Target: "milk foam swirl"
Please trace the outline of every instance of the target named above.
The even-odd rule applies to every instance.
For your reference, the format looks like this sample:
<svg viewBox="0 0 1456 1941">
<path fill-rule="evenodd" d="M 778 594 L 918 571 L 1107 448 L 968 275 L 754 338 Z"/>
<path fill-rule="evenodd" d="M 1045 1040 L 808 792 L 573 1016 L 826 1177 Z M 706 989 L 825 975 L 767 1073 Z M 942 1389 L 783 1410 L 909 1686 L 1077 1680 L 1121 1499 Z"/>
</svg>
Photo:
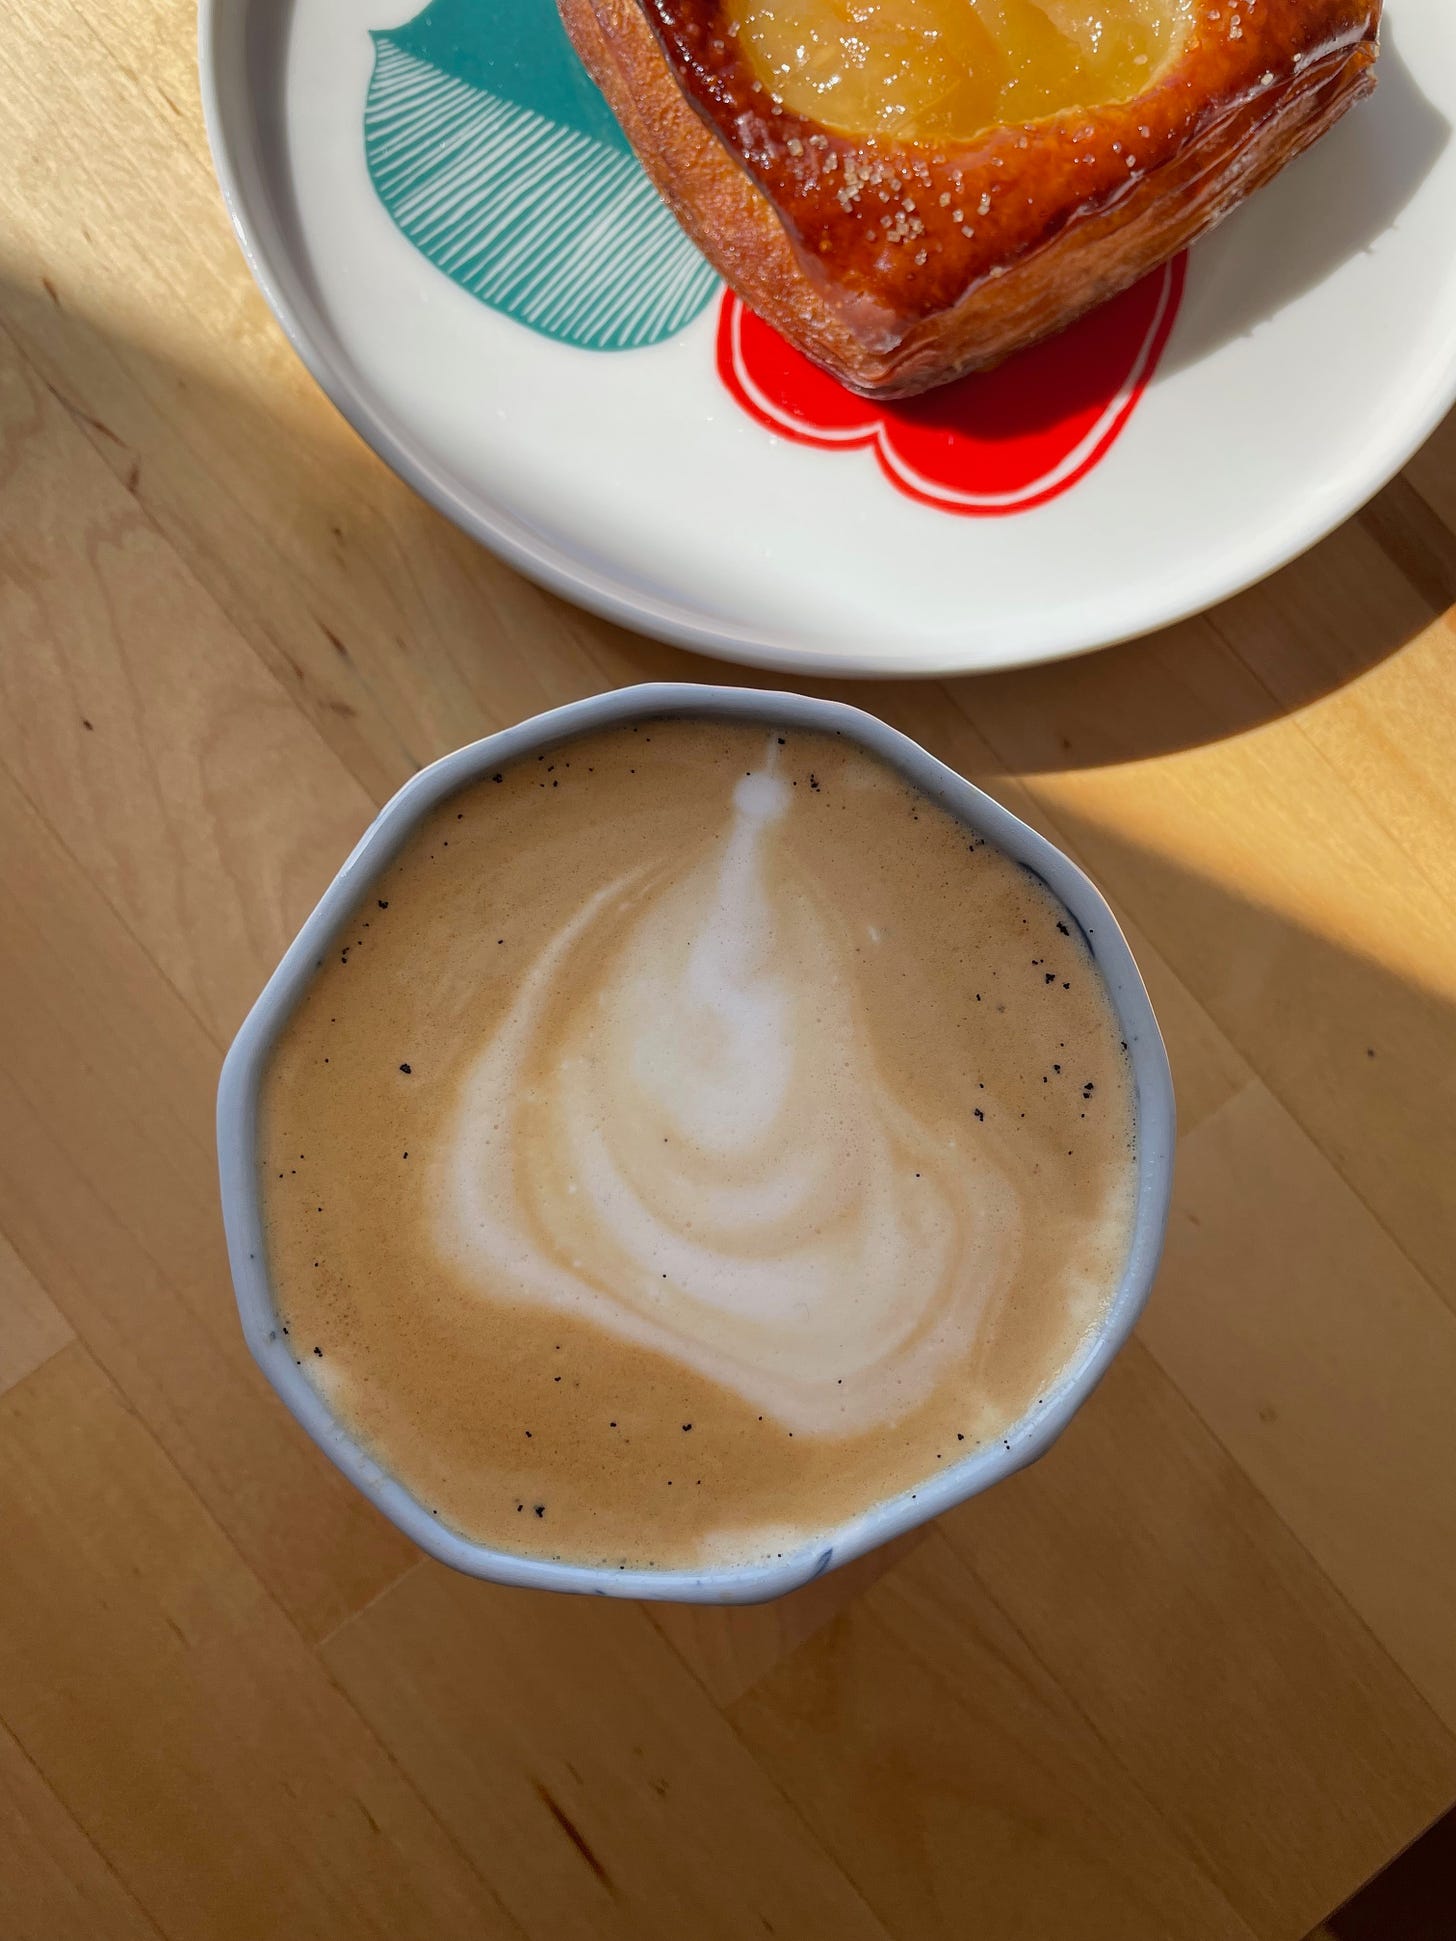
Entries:
<svg viewBox="0 0 1456 1941">
<path fill-rule="evenodd" d="M 965 1353 L 1012 1278 L 1018 1249 L 1020 1205 L 1008 1178 L 951 1128 L 920 1123 L 878 1064 L 847 926 L 818 907 L 812 888 L 773 864 L 776 824 L 795 811 L 791 787 L 773 772 L 773 746 L 764 767 L 738 781 L 726 830 L 689 870 L 658 871 L 650 861 L 595 893 L 537 956 L 501 1025 L 463 1075 L 438 1185 L 437 1244 L 482 1294 L 572 1312 L 716 1381 L 795 1431 L 846 1435 L 897 1420 L 924 1400 L 949 1361 Z"/>
</svg>

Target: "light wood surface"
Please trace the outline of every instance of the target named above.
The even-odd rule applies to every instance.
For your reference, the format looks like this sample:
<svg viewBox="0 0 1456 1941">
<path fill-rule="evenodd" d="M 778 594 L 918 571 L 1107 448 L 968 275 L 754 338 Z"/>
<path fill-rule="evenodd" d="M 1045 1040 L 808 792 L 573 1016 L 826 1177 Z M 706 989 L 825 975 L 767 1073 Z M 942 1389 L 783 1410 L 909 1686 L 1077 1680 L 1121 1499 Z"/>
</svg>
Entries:
<svg viewBox="0 0 1456 1941">
<path fill-rule="evenodd" d="M 1268 584 L 1159 638 L 1057 669 L 941 685 L 837 687 L 926 742 L 1084 860 L 1119 907 L 1165 1023 L 1180 1096 L 1182 1153 L 1168 1261 L 1141 1334 L 1065 1441 L 1037 1468 L 898 1546 L 771 1608 L 734 1613 L 612 1607 L 489 1590 L 422 1562 L 313 1452 L 254 1372 L 237 1330 L 215 1209 L 211 1098 L 223 1046 L 293 931 L 378 803 L 425 760 L 546 705 L 644 676 L 752 680 L 579 615 L 501 568 L 396 482 L 322 401 L 270 320 L 227 231 L 200 133 L 189 3 L 9 5 L 0 46 L 0 1182 L 0 1935 L 12 1941 L 490 1936 L 1029 1941 L 1295 1941 L 1456 1800 L 1456 593 L 1456 421 L 1356 521 Z"/>
</svg>

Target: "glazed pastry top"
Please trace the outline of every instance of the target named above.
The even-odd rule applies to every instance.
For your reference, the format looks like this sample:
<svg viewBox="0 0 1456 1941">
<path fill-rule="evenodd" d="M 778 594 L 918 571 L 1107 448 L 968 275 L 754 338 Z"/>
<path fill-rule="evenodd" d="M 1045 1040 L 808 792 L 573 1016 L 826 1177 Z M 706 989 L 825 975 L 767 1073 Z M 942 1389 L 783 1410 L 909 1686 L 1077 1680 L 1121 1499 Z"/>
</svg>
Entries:
<svg viewBox="0 0 1456 1941">
<path fill-rule="evenodd" d="M 1379 30 L 1379 0 L 934 0 L 639 0 L 681 89 L 775 207 L 806 271 L 831 291 L 866 346 L 893 347 L 916 321 L 934 316 L 1059 235 L 1075 219 L 1115 208 L 1148 174 L 1176 163 L 1190 145 L 1236 115 L 1258 120 L 1261 100 L 1282 102 L 1293 80 L 1316 88 Z M 1080 38 L 1063 29 L 1091 18 L 1103 31 Z M 974 46 L 984 58 L 966 72 L 966 50 Z"/>
</svg>

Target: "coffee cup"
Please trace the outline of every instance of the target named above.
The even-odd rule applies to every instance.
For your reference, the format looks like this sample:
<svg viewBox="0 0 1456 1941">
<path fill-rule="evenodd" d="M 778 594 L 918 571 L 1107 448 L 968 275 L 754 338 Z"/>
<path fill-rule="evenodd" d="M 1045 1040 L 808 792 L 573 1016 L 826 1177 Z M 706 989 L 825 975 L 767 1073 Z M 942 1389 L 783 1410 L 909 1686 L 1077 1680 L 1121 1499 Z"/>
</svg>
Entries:
<svg viewBox="0 0 1456 1941">
<path fill-rule="evenodd" d="M 902 1533 L 1014 1473 L 1047 1450 L 1091 1392 L 1138 1318 L 1152 1285 L 1166 1226 L 1172 1167 L 1174 1105 L 1166 1054 L 1141 978 L 1107 904 L 1082 872 L 1044 838 L 906 737 L 859 709 L 791 694 L 656 683 L 622 690 L 557 709 L 460 750 L 418 773 L 380 813 L 321 899 L 245 1021 L 225 1061 L 219 1092 L 218 1133 L 223 1209 L 232 1271 L 244 1332 L 259 1366 L 297 1421 L 376 1506 L 429 1554 L 471 1575 L 528 1587 L 691 1602 L 757 1602 L 780 1595 Z M 589 736 L 620 728 L 684 721 L 748 724 L 768 737 L 829 736 L 868 755 L 953 820 L 972 848 L 983 842 L 1029 874 L 1065 914 L 1098 977 L 1125 1049 L 1132 1123 L 1127 1241 L 1116 1280 L 1068 1361 L 1014 1420 L 957 1454 L 862 1511 L 764 1558 L 652 1568 L 562 1559 L 464 1535 L 372 1452 L 289 1334 L 270 1263 L 259 1115 L 269 1062 L 325 963 L 349 948 L 365 891 L 378 884 L 431 816 L 473 784 L 517 771 L 524 761 L 547 761 Z"/>
</svg>

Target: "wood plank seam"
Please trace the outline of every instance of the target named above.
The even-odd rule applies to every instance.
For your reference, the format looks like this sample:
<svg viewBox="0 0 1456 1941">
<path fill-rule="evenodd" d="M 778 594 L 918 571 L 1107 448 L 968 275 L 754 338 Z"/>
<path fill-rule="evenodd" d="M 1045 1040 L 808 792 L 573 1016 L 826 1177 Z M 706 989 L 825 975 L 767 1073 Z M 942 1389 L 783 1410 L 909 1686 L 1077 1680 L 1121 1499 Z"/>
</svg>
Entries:
<svg viewBox="0 0 1456 1941">
<path fill-rule="evenodd" d="M 20 1757 L 39 1785 L 50 1797 L 78 1836 L 90 1850 L 118 1893 L 148 1930 L 160 1941 L 171 1941 L 158 1926 L 150 1913 L 137 1898 L 88 1831 L 59 1797 L 28 1749 L 6 1720 L 2 1721 Z M 96 1941 L 105 1941 L 105 1937 L 99 1935 Z"/>
<path fill-rule="evenodd" d="M 4 1230 L 0 1230 L 0 1396 L 36 1369 L 43 1366 L 75 1338 L 74 1329 L 41 1280 Z"/>
<path fill-rule="evenodd" d="M 341 1633 L 357 1620 L 362 1618 L 392 1592 L 406 1583 L 427 1565 L 428 1559 L 421 1553 L 398 1576 L 383 1584 L 363 1603 L 340 1618 L 338 1622 L 316 1637 L 307 1640 L 310 1649 L 317 1655 L 322 1656 Z"/>
<path fill-rule="evenodd" d="M 1171 1819 L 1158 1799 L 1105 1734 L 1073 1688 L 1058 1673 L 990 1583 L 957 1547 L 955 1553 L 957 1563 L 996 1611 L 1074 1717 L 1081 1723 L 1114 1769 L 1165 1830 L 1172 1844 L 1182 1847 L 1211 1890 L 1227 1901 L 1216 1861 L 1191 1830 Z M 764 1678 L 775 1675 L 816 1643 L 817 1632 L 796 1645 Z M 914 1563 L 909 1557 L 885 1575 L 888 1580 Z M 1240 1911 L 1239 1918 L 1247 1924 L 1248 1916 Z M 753 1691 L 761 1679 L 747 1689 Z"/>
<path fill-rule="evenodd" d="M 7 755 L 0 753 L 0 761 L 10 782 L 38 822 L 84 878 L 92 892 L 101 899 L 109 913 L 164 983 L 169 993 L 211 1043 L 221 1049 L 217 1034 L 191 1002 L 131 923 L 124 907 L 119 907 L 72 848 L 64 828 L 52 818 L 27 786 L 24 776 L 17 772 Z"/>
<path fill-rule="evenodd" d="M 481 1884 L 499 1912 L 525 1940 L 524 1931 L 506 1908 L 493 1884 L 468 1853 L 449 1825 L 435 1810 L 391 1747 L 381 1736 L 344 1687 L 323 1655 L 322 1641 L 310 1644 L 305 1641 L 305 1647 L 332 1689 L 357 1721 L 400 1782 L 427 1815 L 469 1874 Z M 414 1573 L 425 1561 L 422 1557 L 417 1564 L 378 1594 L 383 1597 Z"/>
<path fill-rule="evenodd" d="M 1049 1670 L 1043 1654 L 1028 1646 L 1023 1630 L 1008 1623 L 1002 1603 L 986 1594 L 982 1580 L 967 1569 L 961 1552 L 933 1527 L 930 1540 L 865 1594 L 873 1610 L 843 1612 L 835 1627 L 842 1636 L 805 1642 L 815 1646 L 814 1657 L 835 1661 L 838 1646 L 852 1663 L 856 1638 L 862 1651 L 868 1640 L 899 1669 L 916 1666 L 917 1680 L 935 1693 L 935 1725 L 917 1717 L 918 1728 L 937 1730 L 952 1716 L 959 1724 L 951 1742 L 963 1746 L 966 1765 L 986 1783 L 972 1748 L 979 1738 L 978 1728 L 988 1728 L 994 1741 L 1005 1700 L 1004 1690 L 990 1700 L 988 1719 L 977 1716 L 984 1685 L 996 1690 L 1004 1678 L 1039 1716 L 1054 1715 L 1054 1740 L 1074 1773 L 1071 1813 L 1079 1841 L 1089 1839 L 1090 1802 L 1081 1790 L 1095 1770 L 1103 1793 L 1116 1802 L 1119 1821 L 1130 1813 L 1145 1835 L 1157 1831 L 1158 1871 L 1167 1879 L 1169 1856 L 1177 1856 L 1179 1874 L 1197 1881 L 1209 1906 L 1218 1905 L 1227 1919 L 1216 1931 L 1252 1939 L 1256 1931 L 1214 1869 L 1210 1868 L 1161 1801 L 1152 1800 L 1145 1785 L 1130 1779 L 1126 1761 L 1108 1749 L 1102 1735 L 1088 1732 L 1081 1707 L 1068 1706 L 1064 1682 Z M 946 1656 L 955 1660 L 961 1637 L 969 1639 L 974 1666 L 970 1686 L 962 1687 L 967 1666 L 946 1664 L 935 1645 L 928 1646 L 919 1629 L 889 1615 L 898 1599 L 911 1606 L 928 1598 L 924 1581 L 916 1593 L 916 1578 L 924 1578 L 927 1565 L 932 1573 L 949 1570 L 953 1579 L 978 1593 L 981 1610 L 968 1616 L 960 1610 L 957 1641 Z M 764 1679 L 765 1693 L 750 1690 L 727 1711 L 735 1723 L 741 1714 L 762 1736 L 764 1711 L 776 1722 L 765 1743 L 797 1742 L 805 1721 L 794 1716 L 794 1690 L 814 1687 L 813 1675 L 794 1681 L 789 1674 L 796 1652 Z M 861 1790 L 878 1785 L 881 1760 L 891 1772 L 913 1747 L 894 1747 L 894 1718 L 880 1720 L 878 1735 L 869 1738 L 857 1724 L 846 1731 L 845 1755 L 857 1773 Z M 960 1862 L 924 1854 L 911 1863 L 930 1877 L 930 1893 L 939 1900 L 938 1880 L 943 1883 L 943 1867 L 955 1878 Z M 1045 1932 L 1075 1937 L 1090 1931 L 1079 1924 L 1035 1930 L 1007 1910 L 1008 1929 L 1019 1935 Z M 935 1796 L 921 1797 L 916 1790 L 923 1784 L 914 1770 L 903 1774 L 907 1797 L 925 1811 L 933 1809 Z M 1002 1810 L 996 1762 L 992 1762 L 990 1821 L 994 1827 Z M 886 1670 L 882 1663 L 867 1673 L 868 1689 L 861 1703 L 872 1704 Z M 986 1824 L 972 1781 L 970 1828 L 984 1832 Z M 919 1935 L 921 1927 L 896 1926 L 889 1905 L 881 1916 L 898 1934 Z M 948 1922 L 933 1932 L 958 1939 L 971 1930 Z M 1136 1877 L 1147 1867 L 1148 1854 L 1139 1846 L 1131 1869 Z M 852 1832 L 842 1865 L 853 1867 L 858 1852 Z M 1011 1789 L 1004 1802 L 1015 1820 L 1018 1788 Z M 953 1798 L 960 1757 L 944 1782 Z M 993 1613 L 1000 1636 L 989 1635 L 982 1619 Z M 1112 1932 L 1104 1916 L 1091 1922 L 1099 1935 Z M 819 1772 L 810 1783 L 823 1779 L 831 1796 L 836 1790 L 836 1781 Z M 821 1834 L 833 1854 L 842 1852 L 840 1841 Z M 893 1821 L 897 1802 L 884 1802 L 887 1817 Z M 791 1722 L 780 1724 L 778 1714 L 786 1704 Z M 1041 1824 L 1025 1830 L 1033 1845 Z M 1165 1928 L 1158 1941 L 1170 1941 L 1174 1930 Z M 1034 1758 L 1040 1755 L 1028 1737 L 1025 1746 Z M 891 1855 L 891 1872 L 906 1855 Z M 1021 1647 L 1020 1654 L 1008 1651 L 1009 1638 Z M 1030 1882 L 1023 1882 L 1021 1892 L 1036 1891 Z M 1195 1941 L 1186 1929 L 1178 1941 Z M 1018 1721 L 1023 1732 L 1029 1723 L 1023 1714 Z M 804 1762 L 814 1759 L 814 1740 Z M 880 1875 L 880 1892 L 891 1885 Z M 800 1778 L 811 1779 L 801 1763 Z M 1098 1756 L 1089 1760 L 1084 1746 Z"/>
<path fill-rule="evenodd" d="M 1413 1702 L 1428 1715 L 1433 1733 L 1449 1742 L 1456 1762 L 1456 1734 L 1452 1734 L 1361 1615 L 1344 1596 L 1300 1538 L 1259 1489 L 1179 1385 L 1163 1370 L 1164 1374 L 1212 1440 L 1257 1493 L 1328 1592 L 1368 1640 L 1372 1651 L 1387 1662 L 1393 1675 L 1405 1685 Z M 1161 1820 L 1165 1818 L 1162 1805 L 1110 1742 L 1093 1713 L 1085 1707 L 1074 1688 L 1062 1680 L 1030 1640 L 987 1578 L 957 1549 L 959 1560 L 1022 1643 L 1132 1788 Z M 1219 1876 L 1216 1860 L 1192 1828 L 1166 1820 L 1172 1837 L 1183 1843 L 1202 1873 L 1217 1888 Z M 1269 1936 L 1266 1941 L 1285 1941 L 1285 1937 Z"/>
<path fill-rule="evenodd" d="M 1417 1687 L 1356 1606 L 1352 1604 L 1302 1538 L 1285 1519 L 1217 1431 L 1150 1348 L 1149 1353 L 1171 1385 L 1182 1398 L 1213 1441 L 1260 1499 L 1307 1561 L 1310 1569 L 1324 1585 L 1331 1600 L 1342 1606 L 1353 1624 L 1367 1638 L 1373 1651 L 1386 1661 L 1394 1674 L 1407 1689 L 1414 1704 L 1427 1714 L 1435 1732 L 1449 1743 L 1456 1759 L 1456 1736 Z"/>
<path fill-rule="evenodd" d="M 1267 694 L 1278 717 L 1330 774 L 1341 791 L 1348 794 L 1356 792 L 1351 783 L 1316 739 L 1307 732 L 1303 718 L 1305 708 L 1290 710 L 1279 699 L 1222 621 L 1216 609 L 1205 617 L 1221 642 L 1252 680 Z M 1400 834 L 1388 825 L 1376 804 L 1361 793 L 1360 800 L 1365 811 L 1398 850 L 1403 848 Z M 1408 865 L 1417 870 L 1429 891 L 1438 902 L 1445 903 L 1448 895 L 1443 886 L 1432 881 L 1419 858 L 1407 856 Z M 1387 550 L 1382 546 L 1394 569 L 1419 597 L 1424 597 Z M 1441 614 L 1432 614 L 1433 621 L 1441 619 Z"/>
</svg>

